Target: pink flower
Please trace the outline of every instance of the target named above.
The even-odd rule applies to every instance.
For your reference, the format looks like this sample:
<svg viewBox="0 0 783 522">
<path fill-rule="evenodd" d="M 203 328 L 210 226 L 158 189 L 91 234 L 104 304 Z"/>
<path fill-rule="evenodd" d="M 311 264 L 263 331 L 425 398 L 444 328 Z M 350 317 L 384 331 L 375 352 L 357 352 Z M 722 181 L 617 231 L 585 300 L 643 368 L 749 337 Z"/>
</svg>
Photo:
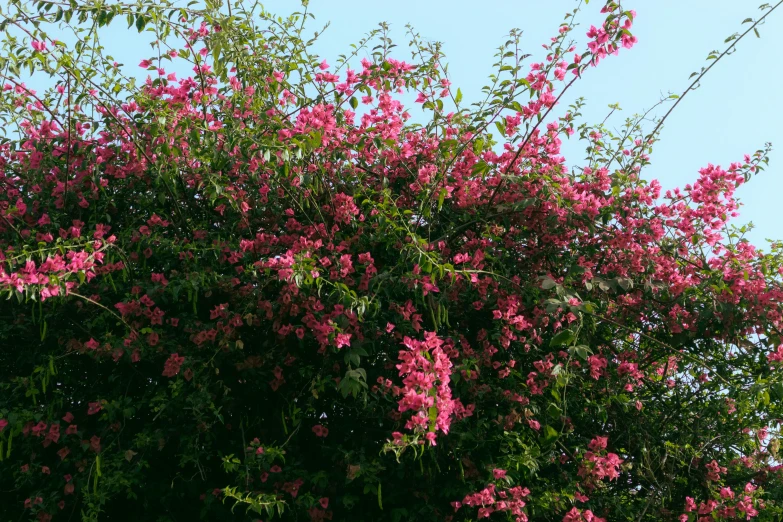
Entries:
<svg viewBox="0 0 783 522">
<path fill-rule="evenodd" d="M 608 441 L 608 437 L 596 436 L 589 444 L 589 448 L 593 451 L 598 451 L 606 449 Z"/>
<path fill-rule="evenodd" d="M 7 420 L 5 419 L 0 419 L 0 432 L 2 432 L 6 427 L 9 424 Z"/>
<path fill-rule="evenodd" d="M 495 479 L 502 479 L 506 477 L 506 470 L 495 468 L 497 469 L 493 469 L 493 475 Z"/>
<path fill-rule="evenodd" d="M 351 334 L 348 334 L 340 333 L 338 334 L 337 335 L 336 341 L 337 347 L 338 349 L 345 346 L 350 346 Z"/>
<path fill-rule="evenodd" d="M 176 376 L 179 372 L 181 367 L 185 360 L 185 356 L 179 356 L 175 353 L 168 358 L 164 365 L 164 369 L 162 373 L 163 376 L 172 377 Z"/>
</svg>

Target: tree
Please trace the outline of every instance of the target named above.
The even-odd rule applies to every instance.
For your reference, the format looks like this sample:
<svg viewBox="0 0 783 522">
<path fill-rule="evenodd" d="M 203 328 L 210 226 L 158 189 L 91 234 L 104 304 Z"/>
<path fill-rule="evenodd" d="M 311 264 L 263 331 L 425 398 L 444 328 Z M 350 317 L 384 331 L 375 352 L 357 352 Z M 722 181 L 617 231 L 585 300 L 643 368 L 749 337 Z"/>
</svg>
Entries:
<svg viewBox="0 0 783 522">
<path fill-rule="evenodd" d="M 780 519 L 783 509 L 778 455 L 783 381 L 781 245 L 758 251 L 728 221 L 738 213 L 733 190 L 767 165 L 768 146 L 725 168 L 708 164 L 686 188 L 661 194 L 660 184 L 641 178 L 666 116 L 647 129 L 644 115 L 626 120 L 619 133 L 580 121 L 581 101 L 565 109 L 557 101 L 600 61 L 633 46 L 633 12 L 609 0 L 584 52 L 571 41 L 577 10 L 568 15 L 538 61 L 527 64 L 515 30 L 500 49 L 485 99 L 467 107 L 444 72 L 442 51 L 410 31 L 412 62 L 403 61 L 383 24 L 332 66 L 315 55 L 304 31 L 307 9 L 282 19 L 242 0 L 183 8 L 157 0 L 138 3 L 11 0 L 3 10 L 0 113 L 6 133 L 0 147 L 0 342 L 0 492 L 3 520 L 422 520 L 611 521 Z M 154 37 L 153 56 L 139 58 L 150 77 L 140 86 L 104 51 L 97 31 L 123 22 Z M 568 167 L 559 150 L 563 138 L 583 140 L 589 154 Z M 728 38 L 726 53 L 778 7 L 765 5 L 746 31 Z M 723 55 L 715 55 L 682 96 L 663 100 L 675 106 Z M 399 100 L 405 93 L 417 94 L 415 119 Z M 29 75 L 52 85 L 38 93 L 23 83 Z M 168 65 L 187 64 L 193 76 L 179 78 Z"/>
</svg>

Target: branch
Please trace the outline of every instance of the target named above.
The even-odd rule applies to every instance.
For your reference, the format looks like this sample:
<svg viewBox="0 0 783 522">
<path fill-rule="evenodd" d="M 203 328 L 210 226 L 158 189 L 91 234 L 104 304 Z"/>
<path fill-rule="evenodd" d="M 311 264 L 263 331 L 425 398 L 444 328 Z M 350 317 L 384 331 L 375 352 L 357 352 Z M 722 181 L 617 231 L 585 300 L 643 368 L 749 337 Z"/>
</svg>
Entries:
<svg viewBox="0 0 783 522">
<path fill-rule="evenodd" d="M 781 0 L 774 6 L 770 8 L 762 17 L 757 20 L 742 34 L 734 39 L 732 43 L 705 69 L 703 69 L 693 82 L 689 85 L 677 99 L 673 105 L 661 119 L 651 133 L 647 136 L 645 141 L 654 136 L 659 130 L 664 122 L 687 94 L 696 88 L 701 80 L 711 69 L 715 64 L 732 51 L 738 42 L 742 39 L 764 21 L 766 17 L 772 13 L 776 9 L 783 4 L 783 0 Z"/>
</svg>

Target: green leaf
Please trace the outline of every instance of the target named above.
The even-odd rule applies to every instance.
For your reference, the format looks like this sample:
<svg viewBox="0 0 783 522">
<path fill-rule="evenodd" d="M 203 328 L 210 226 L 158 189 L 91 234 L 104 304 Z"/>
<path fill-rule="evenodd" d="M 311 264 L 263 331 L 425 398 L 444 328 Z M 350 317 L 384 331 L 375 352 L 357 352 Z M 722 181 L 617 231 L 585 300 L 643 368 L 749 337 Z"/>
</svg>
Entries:
<svg viewBox="0 0 783 522">
<path fill-rule="evenodd" d="M 543 438 L 545 443 L 548 444 L 553 443 L 559 437 L 559 433 L 551 426 L 547 425 L 543 431 Z"/>
<path fill-rule="evenodd" d="M 458 87 L 455 98 L 455 102 L 458 104 L 460 103 L 463 97 L 461 90 Z"/>
<path fill-rule="evenodd" d="M 629 278 L 622 277 L 618 277 L 617 279 L 617 283 L 623 290 L 627 291 L 633 288 L 633 281 Z"/>
<path fill-rule="evenodd" d="M 575 333 L 570 330 L 562 330 L 552 338 L 550 342 L 550 346 L 558 346 L 567 345 L 573 342 L 576 338 Z"/>
<path fill-rule="evenodd" d="M 584 345 L 577 345 L 574 350 L 575 352 L 581 359 L 586 360 L 592 353 L 591 349 L 588 346 Z"/>
<path fill-rule="evenodd" d="M 472 172 L 474 175 L 479 174 L 485 174 L 489 172 L 490 168 L 489 164 L 488 164 L 482 160 L 478 162 L 472 167 Z"/>
</svg>

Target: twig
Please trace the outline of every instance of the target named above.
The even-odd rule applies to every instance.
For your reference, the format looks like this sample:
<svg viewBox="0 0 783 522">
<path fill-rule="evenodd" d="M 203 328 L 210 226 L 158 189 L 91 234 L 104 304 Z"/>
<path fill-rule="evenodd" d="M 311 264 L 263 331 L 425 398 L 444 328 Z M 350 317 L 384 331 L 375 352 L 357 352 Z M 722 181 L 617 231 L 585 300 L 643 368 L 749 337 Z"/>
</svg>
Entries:
<svg viewBox="0 0 783 522">
<path fill-rule="evenodd" d="M 731 52 L 738 42 L 765 20 L 765 18 L 781 5 L 783 5 L 783 0 L 782 0 L 774 6 L 770 8 L 762 17 L 757 20 L 743 33 L 734 39 L 732 43 L 715 59 L 712 62 L 708 67 L 701 71 L 696 78 L 683 92 L 677 99 L 673 105 L 661 119 L 651 133 L 646 137 L 648 139 L 657 133 L 664 122 L 682 100 L 690 91 L 694 90 L 703 77 L 709 72 L 712 67 L 724 57 Z"/>
</svg>

